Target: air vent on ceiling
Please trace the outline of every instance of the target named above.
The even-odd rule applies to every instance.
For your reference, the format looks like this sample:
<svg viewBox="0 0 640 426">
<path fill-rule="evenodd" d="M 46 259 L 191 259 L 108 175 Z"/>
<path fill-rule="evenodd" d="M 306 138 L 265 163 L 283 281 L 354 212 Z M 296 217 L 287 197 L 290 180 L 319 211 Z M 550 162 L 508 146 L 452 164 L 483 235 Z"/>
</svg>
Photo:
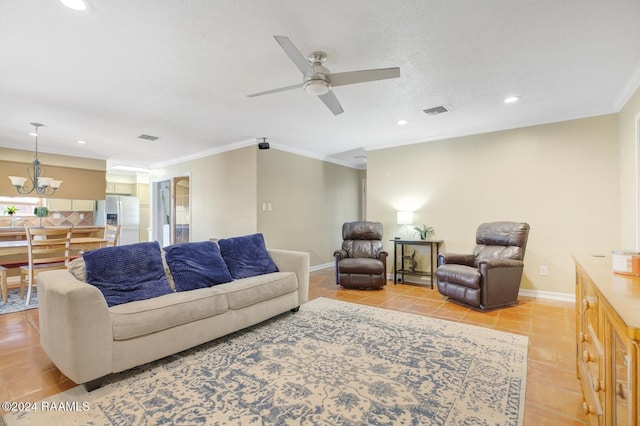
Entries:
<svg viewBox="0 0 640 426">
<path fill-rule="evenodd" d="M 154 141 L 160 138 L 158 137 L 145 134 L 141 134 L 143 135 L 138 136 L 138 138 L 146 140 Z"/>
<path fill-rule="evenodd" d="M 442 105 L 440 106 L 439 106 L 427 109 L 424 109 L 423 112 L 428 115 L 436 115 L 448 112 L 449 111 L 446 106 Z"/>
</svg>

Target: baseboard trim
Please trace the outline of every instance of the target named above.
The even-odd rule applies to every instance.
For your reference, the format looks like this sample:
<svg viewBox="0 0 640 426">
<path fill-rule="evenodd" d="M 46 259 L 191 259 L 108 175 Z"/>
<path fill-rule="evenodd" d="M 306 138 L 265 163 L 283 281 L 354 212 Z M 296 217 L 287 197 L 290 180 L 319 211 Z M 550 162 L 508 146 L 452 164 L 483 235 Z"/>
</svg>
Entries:
<svg viewBox="0 0 640 426">
<path fill-rule="evenodd" d="M 571 302 L 575 303 L 575 294 L 571 294 L 545 291 L 526 289 L 519 289 L 519 295 L 522 296 L 531 297 L 543 299 L 555 300 L 567 302 Z"/>
<path fill-rule="evenodd" d="M 528 289 L 521 289 L 519 291 L 519 296 L 531 297 L 535 298 L 553 300 L 575 303 L 575 294 L 562 293 Z M 334 263 L 326 263 L 328 264 L 318 265 L 310 268 L 310 271 L 315 271 L 334 267 Z M 424 282 L 407 281 L 407 283 L 425 285 L 429 285 L 430 281 Z M 393 282 L 394 276 L 393 274 L 386 274 L 389 281 Z"/>
<path fill-rule="evenodd" d="M 331 268 L 335 266 L 336 265 L 332 262 L 330 263 L 329 263 L 313 266 L 309 268 L 310 272 Z"/>
</svg>

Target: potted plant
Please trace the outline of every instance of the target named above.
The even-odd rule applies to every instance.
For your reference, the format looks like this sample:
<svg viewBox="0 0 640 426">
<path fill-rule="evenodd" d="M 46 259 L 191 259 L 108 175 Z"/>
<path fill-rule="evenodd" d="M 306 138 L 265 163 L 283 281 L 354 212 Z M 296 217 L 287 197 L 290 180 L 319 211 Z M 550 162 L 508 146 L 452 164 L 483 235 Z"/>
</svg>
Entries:
<svg viewBox="0 0 640 426">
<path fill-rule="evenodd" d="M 46 207 L 37 207 L 35 208 L 34 209 L 34 214 L 38 217 L 40 218 L 40 222 L 39 226 L 42 227 L 42 218 L 47 217 L 49 214 L 49 209 Z"/>
<path fill-rule="evenodd" d="M 422 228 L 417 226 L 413 228 L 419 233 L 421 241 L 422 240 L 426 240 L 430 239 L 435 235 L 435 231 L 433 227 L 427 227 L 427 226 L 423 224 Z"/>
<path fill-rule="evenodd" d="M 18 210 L 14 205 L 9 206 L 5 207 L 4 212 L 5 216 L 6 215 L 12 216 L 16 214 Z"/>
<path fill-rule="evenodd" d="M 13 205 L 5 207 L 4 212 L 5 215 L 9 215 L 11 218 L 11 222 L 10 226 L 13 227 L 14 225 L 15 218 L 14 216 L 17 212 L 18 210 L 19 209 L 14 206 L 16 205 Z"/>
</svg>

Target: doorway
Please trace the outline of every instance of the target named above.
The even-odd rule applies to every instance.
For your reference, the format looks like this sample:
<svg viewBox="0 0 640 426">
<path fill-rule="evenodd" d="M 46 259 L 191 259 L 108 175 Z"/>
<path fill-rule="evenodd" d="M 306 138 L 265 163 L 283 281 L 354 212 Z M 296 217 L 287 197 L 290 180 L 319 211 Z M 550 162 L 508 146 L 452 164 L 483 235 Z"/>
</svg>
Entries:
<svg viewBox="0 0 640 426">
<path fill-rule="evenodd" d="M 151 196 L 152 200 L 152 239 L 158 241 L 161 246 L 164 247 L 172 244 L 189 242 L 191 234 L 190 229 L 190 176 L 177 176 L 152 182 L 152 192 Z"/>
<path fill-rule="evenodd" d="M 167 246 L 171 244 L 171 234 L 170 230 L 171 222 L 171 180 L 152 181 L 152 192 L 151 196 L 152 200 L 152 240 L 158 241 L 162 247 Z"/>
<path fill-rule="evenodd" d="M 172 229 L 172 242 L 177 243 L 190 242 L 190 178 L 186 176 L 172 178 L 172 187 L 174 196 L 172 205 L 174 221 Z"/>
</svg>

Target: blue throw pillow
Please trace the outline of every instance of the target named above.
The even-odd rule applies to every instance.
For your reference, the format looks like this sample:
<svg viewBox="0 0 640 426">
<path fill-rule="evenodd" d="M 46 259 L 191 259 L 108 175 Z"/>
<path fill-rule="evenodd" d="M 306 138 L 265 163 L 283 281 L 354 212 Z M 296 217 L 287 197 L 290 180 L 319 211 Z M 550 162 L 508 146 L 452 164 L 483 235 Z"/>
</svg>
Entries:
<svg viewBox="0 0 640 426">
<path fill-rule="evenodd" d="M 264 239 L 261 233 L 219 240 L 218 242 L 222 256 L 233 278 L 238 279 L 275 272 L 278 272 L 278 268 L 269 255 L 265 245 Z"/>
<path fill-rule="evenodd" d="M 83 257 L 85 262 L 86 270 L 86 281 L 90 284 L 96 286 L 103 294 L 109 307 L 133 301 L 148 299 L 166 294 L 173 293 L 165 275 L 159 243 L 157 241 L 102 248 L 84 253 Z"/>
<path fill-rule="evenodd" d="M 176 291 L 186 291 L 199 288 L 203 288 L 232 281 L 233 279 L 220 253 L 218 246 L 214 243 L 209 241 L 204 242 L 186 243 L 176 244 L 165 248 L 166 255 L 165 257 L 175 283 Z"/>
</svg>

